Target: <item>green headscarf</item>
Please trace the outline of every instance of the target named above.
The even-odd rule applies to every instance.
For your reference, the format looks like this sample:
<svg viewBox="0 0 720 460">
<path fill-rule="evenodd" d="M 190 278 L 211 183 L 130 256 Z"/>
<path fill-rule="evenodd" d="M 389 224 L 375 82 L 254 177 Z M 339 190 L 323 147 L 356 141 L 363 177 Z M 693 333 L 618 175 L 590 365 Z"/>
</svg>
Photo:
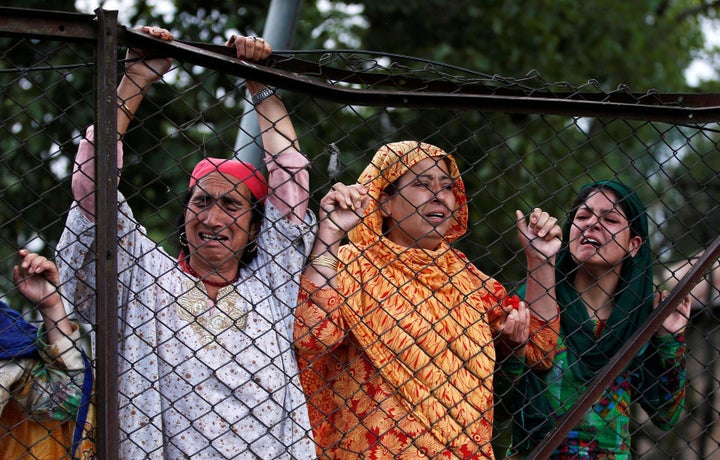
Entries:
<svg viewBox="0 0 720 460">
<path fill-rule="evenodd" d="M 595 338 L 593 324 L 590 320 L 587 310 L 573 284 L 577 266 L 571 257 L 567 244 L 563 247 L 557 257 L 556 270 L 556 292 L 561 314 L 561 334 L 567 346 L 571 369 L 578 378 L 589 382 L 639 327 L 652 311 L 654 288 L 652 274 L 652 256 L 649 244 L 647 215 L 643 204 L 635 192 L 620 183 L 612 181 L 603 181 L 585 185 L 581 190 L 579 196 L 582 201 L 596 190 L 612 190 L 618 199 L 618 204 L 624 211 L 629 222 L 632 236 L 641 236 L 643 241 L 635 257 L 627 256 L 622 267 L 619 284 L 614 295 L 614 307 L 603 332 L 599 339 Z M 563 241 L 569 242 L 569 235 L 577 209 L 576 205 L 568 215 L 563 230 Z"/>
<path fill-rule="evenodd" d="M 612 181 L 600 181 L 583 186 L 579 192 L 578 199 L 567 217 L 563 230 L 564 244 L 557 257 L 556 266 L 556 292 L 561 315 L 561 335 L 567 347 L 570 368 L 577 377 L 587 382 L 601 369 L 653 310 L 653 297 L 652 260 L 648 237 L 648 221 L 644 205 L 634 191 L 620 183 Z M 620 281 L 614 296 L 614 307 L 601 337 L 596 340 L 594 333 L 594 326 L 590 319 L 586 308 L 573 284 L 577 266 L 570 255 L 568 245 L 570 231 L 578 208 L 594 190 L 612 190 L 617 196 L 619 205 L 625 211 L 633 236 L 638 235 L 644 240 L 634 257 L 627 256 L 621 270 Z M 530 449 L 541 441 L 554 426 L 551 407 L 544 395 L 545 387 L 544 376 L 547 372 L 537 372 L 527 368 L 514 399 L 516 414 L 513 432 L 514 448 L 522 452 Z M 518 293 L 524 299 L 526 286 L 522 286 Z"/>
</svg>

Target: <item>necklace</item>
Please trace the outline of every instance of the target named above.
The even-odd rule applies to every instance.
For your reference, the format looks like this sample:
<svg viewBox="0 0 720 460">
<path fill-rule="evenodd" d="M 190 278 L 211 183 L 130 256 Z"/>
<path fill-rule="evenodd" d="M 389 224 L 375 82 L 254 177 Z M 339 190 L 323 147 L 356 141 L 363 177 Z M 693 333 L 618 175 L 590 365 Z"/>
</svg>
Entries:
<svg viewBox="0 0 720 460">
<path fill-rule="evenodd" d="M 201 280 L 204 284 L 218 288 L 222 288 L 227 286 L 236 282 L 239 277 L 239 272 L 232 281 L 215 282 L 207 279 L 202 279 L 198 273 L 193 270 L 189 263 L 188 258 L 184 258 L 179 261 L 180 267 L 184 272 L 192 276 Z"/>
</svg>

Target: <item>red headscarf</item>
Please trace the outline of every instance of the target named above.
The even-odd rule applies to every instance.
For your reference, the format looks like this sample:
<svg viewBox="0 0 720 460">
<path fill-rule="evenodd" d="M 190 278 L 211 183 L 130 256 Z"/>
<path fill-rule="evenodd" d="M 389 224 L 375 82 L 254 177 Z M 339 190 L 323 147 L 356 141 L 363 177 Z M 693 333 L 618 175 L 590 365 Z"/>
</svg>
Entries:
<svg viewBox="0 0 720 460">
<path fill-rule="evenodd" d="M 239 160 L 215 158 L 210 157 L 202 160 L 196 165 L 190 177 L 189 188 L 195 186 L 200 179 L 214 172 L 217 172 L 230 175 L 242 181 L 249 189 L 254 198 L 263 203 L 268 192 L 268 186 L 265 178 L 255 167 L 248 163 Z"/>
</svg>

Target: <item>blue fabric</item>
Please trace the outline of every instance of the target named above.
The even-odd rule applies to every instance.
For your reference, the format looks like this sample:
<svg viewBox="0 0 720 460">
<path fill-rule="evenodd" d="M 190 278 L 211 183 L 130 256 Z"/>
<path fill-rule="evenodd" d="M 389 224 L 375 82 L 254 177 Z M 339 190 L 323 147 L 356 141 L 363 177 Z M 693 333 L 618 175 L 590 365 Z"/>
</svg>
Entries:
<svg viewBox="0 0 720 460">
<path fill-rule="evenodd" d="M 82 391 L 83 392 L 80 406 L 78 412 L 73 438 L 73 443 L 71 449 L 72 458 L 77 458 L 76 451 L 83 439 L 85 425 L 91 402 L 93 383 L 93 374 L 91 365 L 88 358 L 85 353 L 81 349 L 83 359 L 85 366 L 85 376 Z"/>
<path fill-rule="evenodd" d="M 0 359 L 6 360 L 24 358 L 40 358 L 40 356 L 35 342 L 38 328 L 23 319 L 20 314 L 5 303 L 0 301 Z"/>
</svg>

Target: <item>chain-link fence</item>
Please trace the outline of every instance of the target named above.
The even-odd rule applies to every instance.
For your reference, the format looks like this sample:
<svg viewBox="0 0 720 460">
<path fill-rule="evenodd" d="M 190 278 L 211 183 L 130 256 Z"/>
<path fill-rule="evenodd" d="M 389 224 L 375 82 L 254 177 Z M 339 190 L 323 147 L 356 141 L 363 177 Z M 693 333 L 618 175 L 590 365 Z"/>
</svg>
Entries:
<svg viewBox="0 0 720 460">
<path fill-rule="evenodd" d="M 405 300 L 421 318 L 386 316 L 408 335 L 384 337 L 352 305 L 329 324 L 346 328 L 333 351 L 312 362 L 330 372 L 314 374 L 312 395 L 294 357 L 293 326 L 308 326 L 310 317 L 295 318 L 289 298 L 297 294 L 303 254 L 310 253 L 310 225 L 263 226 L 253 272 L 211 304 L 178 267 L 178 221 L 189 205 L 183 201 L 193 167 L 203 157 L 241 157 L 265 169 L 257 155 L 260 134 L 240 131 L 241 121 L 257 118 L 243 79 L 258 80 L 277 87 L 296 130 L 301 150 L 310 160 L 310 210 L 317 214 L 320 201 L 336 182 L 355 184 L 377 150 L 391 142 L 414 140 L 438 146 L 454 156 L 467 193 L 468 231 L 452 243 L 475 266 L 514 295 L 526 279 L 526 260 L 516 229 L 516 209 L 527 214 L 536 206 L 559 218 L 561 225 L 582 185 L 601 180 L 621 181 L 635 190 L 647 209 L 655 289 L 673 289 L 689 271 L 691 285 L 679 285 L 675 293 L 692 288 L 692 316 L 685 334 L 685 373 L 678 356 L 645 350 L 644 357 L 663 356 L 667 369 L 660 367 L 661 406 L 625 405 L 626 397 L 639 402 L 650 383 L 629 356 L 605 356 L 623 372 L 609 401 L 594 397 L 589 410 L 614 414 L 613 429 L 630 433 L 633 457 L 646 458 L 719 458 L 718 421 L 718 267 L 713 245 L 720 222 L 720 156 L 717 151 L 720 96 L 712 94 L 673 94 L 602 88 L 594 83 L 546 82 L 540 74 L 514 78 L 483 74 L 415 58 L 368 52 L 292 52 L 277 50 L 264 66 L 238 60 L 224 45 L 159 41 L 116 25 L 114 15 L 64 15 L 7 9 L 0 29 L 1 159 L 0 287 L 4 300 L 32 324 L 40 324 L 39 310 L 20 295 L 11 276 L 22 247 L 56 260 L 63 270 L 62 287 L 70 317 L 81 326 L 81 343 L 93 362 L 98 454 L 122 451 L 120 458 L 303 458 L 315 456 L 309 424 L 316 426 L 315 440 L 331 439 L 319 454 L 359 459 L 372 453 L 450 458 L 489 454 L 504 459 L 515 424 L 504 412 L 523 408 L 491 394 L 508 373 L 514 389 L 524 388 L 526 369 L 501 360 L 502 350 L 481 339 L 494 319 L 491 311 L 465 325 L 459 305 L 446 303 L 452 275 L 437 287 L 421 278 L 425 265 L 386 284 Z M 1 384 L 17 418 L 7 421 L 0 442 L 42 458 L 42 448 L 74 439 L 68 414 L 33 412 L 33 402 L 22 396 L 36 368 L 63 368 L 56 361 L 39 359 L 24 366 L 21 378 Z M 125 45 L 173 58 L 173 69 L 151 87 L 122 139 L 124 161 L 120 183 L 115 185 L 116 75 L 122 75 Z M 95 122 L 95 143 L 98 147 L 95 227 L 74 204 L 71 179 L 75 155 L 88 127 Z M 389 263 L 386 271 L 368 252 L 340 253 L 348 267 L 363 260 L 359 272 L 368 283 L 341 281 L 340 292 L 354 282 L 369 294 L 389 279 L 397 275 Z M 544 417 L 562 427 L 560 414 L 594 386 L 591 378 L 576 388 L 568 407 L 551 408 Z M 414 368 L 406 351 L 419 346 L 427 367 Z M 633 325 L 643 343 L 655 334 L 640 321 Z M 460 291 L 466 306 L 489 285 L 489 281 L 471 292 Z M 676 419 L 655 423 L 675 403 L 681 404 Z M 58 395 L 82 387 L 80 378 L 70 378 Z M 461 353 L 461 335 L 481 351 Z M 395 306 L 395 299 L 370 297 L 376 305 Z M 678 382 L 687 390 L 684 399 L 669 389 Z M 266 223 L 280 211 L 265 203 Z M 23 421 L 32 421 L 32 430 L 19 432 Z M 677 307 L 680 294 L 661 306 Z M 448 254 L 434 254 L 433 265 Z M 393 341 L 413 340 L 407 348 Z M 115 186 L 125 200 L 118 204 Z M 513 403 L 528 394 L 512 395 Z"/>
</svg>

